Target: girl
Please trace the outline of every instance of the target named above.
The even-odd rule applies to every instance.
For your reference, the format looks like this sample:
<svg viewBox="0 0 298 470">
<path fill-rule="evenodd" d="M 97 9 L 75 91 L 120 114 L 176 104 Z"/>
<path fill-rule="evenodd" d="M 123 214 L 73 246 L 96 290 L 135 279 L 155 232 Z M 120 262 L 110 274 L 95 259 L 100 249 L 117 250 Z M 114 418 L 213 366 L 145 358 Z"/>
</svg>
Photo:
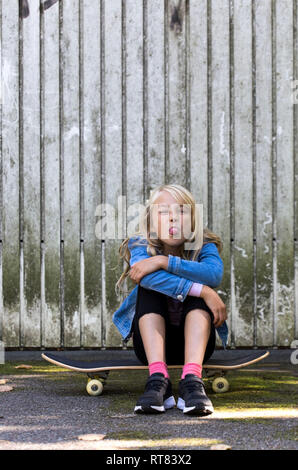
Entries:
<svg viewBox="0 0 298 470">
<path fill-rule="evenodd" d="M 159 186 L 151 194 L 140 222 L 140 229 L 135 236 L 124 240 L 119 249 L 120 256 L 126 260 L 128 266 L 116 284 L 118 289 L 127 276 L 137 284 L 135 290 L 136 298 L 130 293 L 131 300 L 126 300 L 121 307 L 113 316 L 113 321 L 119 329 L 129 326 L 132 337 L 135 354 L 142 363 L 149 366 L 149 376 L 147 380 L 144 393 L 138 400 L 134 409 L 135 413 L 159 413 L 176 405 L 172 392 L 172 386 L 166 364 L 184 364 L 179 386 L 177 407 L 185 413 L 203 416 L 213 412 L 213 406 L 205 391 L 202 379 L 202 364 L 210 358 L 215 348 L 215 329 L 224 324 L 227 317 L 225 304 L 211 287 L 218 287 L 223 273 L 223 264 L 219 254 L 222 248 L 221 239 L 207 229 L 203 230 L 196 215 L 195 199 L 188 190 L 177 184 Z M 185 243 L 193 243 L 197 250 L 185 250 Z"/>
</svg>

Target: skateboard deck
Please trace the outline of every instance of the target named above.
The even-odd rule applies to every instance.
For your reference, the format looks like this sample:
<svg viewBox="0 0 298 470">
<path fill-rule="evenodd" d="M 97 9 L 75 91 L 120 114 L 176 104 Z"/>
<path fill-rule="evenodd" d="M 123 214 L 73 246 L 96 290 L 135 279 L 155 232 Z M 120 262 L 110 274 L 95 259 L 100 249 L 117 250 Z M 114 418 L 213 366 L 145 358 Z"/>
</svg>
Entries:
<svg viewBox="0 0 298 470">
<path fill-rule="evenodd" d="M 46 352 L 41 355 L 46 361 L 69 370 L 83 373 L 87 373 L 89 379 L 86 388 L 89 395 L 100 395 L 107 380 L 109 372 L 113 370 L 129 370 L 148 369 L 148 365 L 145 365 L 136 358 L 131 358 L 107 360 L 100 360 L 91 362 L 75 360 L 56 354 Z M 217 393 L 221 393 L 226 392 L 229 388 L 229 381 L 223 376 L 230 370 L 243 368 L 262 360 L 269 355 L 269 351 L 253 351 L 244 355 L 239 354 L 235 356 L 234 351 L 222 351 L 221 359 L 209 359 L 203 366 L 205 377 L 213 379 L 212 386 L 213 390 Z M 184 368 L 182 364 L 173 365 L 167 364 L 168 369 L 177 369 Z"/>
</svg>

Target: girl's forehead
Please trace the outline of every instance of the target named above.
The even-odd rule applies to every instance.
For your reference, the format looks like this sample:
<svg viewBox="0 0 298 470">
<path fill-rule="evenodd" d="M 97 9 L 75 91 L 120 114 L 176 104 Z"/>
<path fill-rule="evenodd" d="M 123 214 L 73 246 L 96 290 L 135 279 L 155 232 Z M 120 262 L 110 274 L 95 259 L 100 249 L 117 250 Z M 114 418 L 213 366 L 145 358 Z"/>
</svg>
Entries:
<svg viewBox="0 0 298 470">
<path fill-rule="evenodd" d="M 171 208 L 175 209 L 177 207 L 178 209 L 178 207 L 186 205 L 187 204 L 182 201 L 178 202 L 179 201 L 167 201 L 169 202 L 158 201 L 157 203 L 157 201 L 153 203 L 153 206 L 156 208 Z"/>
<path fill-rule="evenodd" d="M 172 196 L 170 194 L 166 194 L 162 193 L 157 197 L 153 203 L 154 204 L 160 206 L 170 206 L 173 204 L 184 204 L 184 201 L 181 199 L 177 200 Z"/>
</svg>

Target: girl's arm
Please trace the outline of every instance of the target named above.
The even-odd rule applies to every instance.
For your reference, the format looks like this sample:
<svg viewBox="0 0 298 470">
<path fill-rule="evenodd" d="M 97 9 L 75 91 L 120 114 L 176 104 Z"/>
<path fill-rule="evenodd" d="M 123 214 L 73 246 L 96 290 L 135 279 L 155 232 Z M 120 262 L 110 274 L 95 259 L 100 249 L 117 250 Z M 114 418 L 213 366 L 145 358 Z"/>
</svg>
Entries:
<svg viewBox="0 0 298 470">
<path fill-rule="evenodd" d="M 183 302 L 188 294 L 194 283 L 190 280 L 180 276 L 170 273 L 163 269 L 158 269 L 148 274 L 144 275 L 139 282 L 142 287 L 160 292 L 170 296 Z M 140 245 L 134 245 L 135 238 L 130 238 L 128 242 L 128 247 L 131 253 L 130 266 L 132 266 L 139 261 L 149 258 L 153 258 L 147 252 L 147 244 L 146 240 Z M 209 281 L 208 275 L 206 278 L 206 284 L 212 287 L 217 287 L 212 285 Z"/>
<path fill-rule="evenodd" d="M 199 283 L 193 282 L 188 279 L 182 278 L 169 272 L 162 268 L 143 276 L 139 283 L 142 287 L 160 292 L 183 302 L 187 295 L 201 296 L 212 311 L 214 316 L 214 320 L 215 326 L 224 329 L 224 339 L 222 338 L 224 348 L 227 340 L 227 327 L 225 323 L 223 323 L 226 318 L 226 308 L 216 292 L 209 288 L 218 286 L 213 286 L 203 285 Z M 160 258 L 160 262 L 156 262 L 156 266 L 163 266 L 165 261 L 166 256 L 160 256 L 152 257 L 147 253 L 146 240 L 140 245 L 133 245 L 134 240 L 132 237 L 128 242 L 128 247 L 131 253 L 130 266 L 132 266 L 139 261 L 149 258 Z M 186 261 L 189 263 L 195 263 L 199 264 L 199 262 Z"/>
<path fill-rule="evenodd" d="M 204 245 L 198 257 L 198 261 L 192 261 L 184 260 L 177 256 L 169 255 L 167 256 L 159 255 L 155 258 L 160 258 L 160 268 L 165 270 L 169 273 L 175 274 L 179 276 L 197 283 L 205 284 L 211 287 L 216 287 L 220 285 L 223 274 L 223 263 L 219 255 L 216 245 L 213 243 L 209 243 Z M 147 253 L 147 241 L 142 238 L 142 245 L 134 245 L 133 243 L 135 239 L 131 238 L 127 244 L 131 254 L 130 264 L 131 266 L 139 260 L 151 257 Z"/>
<path fill-rule="evenodd" d="M 223 275 L 223 262 L 219 255 L 217 247 L 215 243 L 207 243 L 202 248 L 197 261 L 191 261 L 182 259 L 178 256 L 168 255 L 168 261 L 167 270 L 172 273 L 181 276 L 198 283 L 202 283 L 210 285 L 212 287 L 217 287 L 221 282 Z"/>
<path fill-rule="evenodd" d="M 139 282 L 140 285 L 145 288 L 160 292 L 180 301 L 183 302 L 188 294 L 189 291 L 193 284 L 192 281 L 170 273 L 163 269 L 158 269 L 150 273 L 143 276 Z M 135 238 L 133 237 L 128 240 L 128 247 L 131 254 L 130 261 L 130 266 L 132 266 L 139 261 L 149 258 L 154 259 L 147 253 L 146 242 L 139 245 L 134 245 Z"/>
</svg>

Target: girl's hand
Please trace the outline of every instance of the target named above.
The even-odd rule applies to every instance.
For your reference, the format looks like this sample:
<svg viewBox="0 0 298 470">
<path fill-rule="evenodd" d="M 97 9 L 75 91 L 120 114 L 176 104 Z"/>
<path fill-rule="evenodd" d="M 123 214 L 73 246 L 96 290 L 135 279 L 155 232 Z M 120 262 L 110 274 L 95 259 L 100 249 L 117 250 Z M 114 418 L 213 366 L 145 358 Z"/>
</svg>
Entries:
<svg viewBox="0 0 298 470">
<path fill-rule="evenodd" d="M 144 276 L 153 272 L 161 268 L 164 261 L 162 258 L 167 258 L 161 255 L 157 255 L 139 261 L 133 264 L 133 265 L 130 269 L 129 274 L 130 278 L 136 283 L 138 284 Z"/>
<path fill-rule="evenodd" d="M 220 327 L 227 318 L 227 314 L 226 307 L 217 293 L 217 292 L 208 286 L 204 285 L 202 289 L 200 297 L 202 297 L 207 305 L 211 310 L 214 316 L 214 327 Z"/>
</svg>

